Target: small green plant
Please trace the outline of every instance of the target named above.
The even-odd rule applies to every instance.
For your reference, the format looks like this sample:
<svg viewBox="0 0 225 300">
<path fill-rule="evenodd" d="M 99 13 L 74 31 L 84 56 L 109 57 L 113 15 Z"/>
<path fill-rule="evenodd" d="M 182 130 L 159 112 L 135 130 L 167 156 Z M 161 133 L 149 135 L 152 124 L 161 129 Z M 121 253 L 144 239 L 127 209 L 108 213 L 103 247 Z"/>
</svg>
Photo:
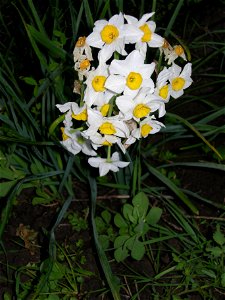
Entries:
<svg viewBox="0 0 225 300">
<path fill-rule="evenodd" d="M 80 232 L 82 230 L 86 230 L 88 227 L 87 218 L 87 214 L 86 212 L 84 217 L 82 217 L 76 212 L 70 212 L 67 217 L 69 222 L 72 226 L 73 230 Z"/>
<path fill-rule="evenodd" d="M 119 229 L 119 236 L 117 236 L 114 242 L 114 246 L 115 250 L 114 255 L 117 262 L 123 261 L 127 257 L 130 255 L 133 259 L 140 260 L 144 256 L 145 252 L 145 244 L 143 238 L 146 233 L 150 230 L 150 226 L 156 225 L 160 219 L 162 213 L 162 209 L 158 207 L 152 207 L 149 211 L 149 201 L 146 195 L 142 191 L 133 198 L 132 204 L 124 204 L 122 211 L 122 215 L 119 213 L 116 214 L 114 220 L 115 224 Z"/>
<path fill-rule="evenodd" d="M 109 249 L 110 242 L 114 242 L 116 235 L 116 234 L 111 223 L 112 219 L 112 215 L 111 214 L 108 210 L 104 210 L 101 214 L 101 216 L 96 216 L 95 221 L 97 229 L 99 236 L 99 241 L 101 244 L 103 249 L 106 250 L 108 247 Z"/>
</svg>

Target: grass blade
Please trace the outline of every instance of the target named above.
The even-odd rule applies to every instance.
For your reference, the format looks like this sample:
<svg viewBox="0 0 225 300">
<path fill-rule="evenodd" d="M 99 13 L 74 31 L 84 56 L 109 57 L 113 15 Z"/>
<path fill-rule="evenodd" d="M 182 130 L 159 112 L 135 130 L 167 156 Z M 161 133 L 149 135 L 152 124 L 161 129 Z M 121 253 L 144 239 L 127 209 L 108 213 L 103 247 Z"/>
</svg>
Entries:
<svg viewBox="0 0 225 300">
<path fill-rule="evenodd" d="M 96 200 L 97 194 L 97 189 L 96 180 L 93 178 L 89 176 L 88 178 L 90 186 L 91 192 L 91 208 L 92 206 L 91 214 L 91 218 L 93 230 L 94 239 L 96 248 L 97 249 L 98 257 L 100 262 L 108 284 L 111 290 L 112 295 L 114 300 L 120 300 L 119 287 L 117 278 L 112 274 L 112 271 L 109 263 L 105 253 L 98 239 L 98 234 L 95 221 Z"/>
<path fill-rule="evenodd" d="M 151 166 L 146 162 L 144 162 L 148 169 L 150 173 L 151 173 L 161 181 L 171 190 L 175 193 L 190 210 L 195 214 L 199 214 L 199 212 L 197 208 L 195 206 L 185 194 L 170 180 L 155 168 Z"/>
</svg>

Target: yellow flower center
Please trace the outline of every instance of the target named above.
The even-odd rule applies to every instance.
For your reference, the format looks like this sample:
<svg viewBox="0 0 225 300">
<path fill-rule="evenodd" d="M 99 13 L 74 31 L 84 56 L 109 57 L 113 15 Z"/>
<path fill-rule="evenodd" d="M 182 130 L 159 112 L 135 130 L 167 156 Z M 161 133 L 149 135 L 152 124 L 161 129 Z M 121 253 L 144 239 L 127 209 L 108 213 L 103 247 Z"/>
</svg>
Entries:
<svg viewBox="0 0 225 300">
<path fill-rule="evenodd" d="M 159 94 L 159 96 L 163 98 L 164 99 L 166 99 L 168 95 L 168 85 L 164 85 L 161 89 L 160 87 Z"/>
<path fill-rule="evenodd" d="M 103 43 L 104 41 L 107 44 L 111 44 L 113 41 L 117 39 L 119 35 L 119 31 L 118 31 L 117 27 L 116 27 L 113 25 L 108 25 L 104 26 L 104 27 L 100 33 Z"/>
<path fill-rule="evenodd" d="M 172 88 L 174 91 L 178 91 L 180 90 L 184 87 L 185 81 L 183 78 L 179 77 L 175 78 L 172 80 Z"/>
<path fill-rule="evenodd" d="M 81 121 L 86 121 L 87 119 L 87 109 L 84 109 L 81 113 L 77 114 L 77 115 L 73 113 L 72 116 L 73 119 Z"/>
<path fill-rule="evenodd" d="M 86 41 L 86 37 L 79 37 L 77 41 L 75 46 L 78 47 L 83 47 L 84 46 Z"/>
<path fill-rule="evenodd" d="M 151 40 L 152 36 L 152 32 L 147 24 L 145 24 L 141 26 L 140 25 L 139 29 L 142 30 L 144 34 L 143 34 L 142 38 L 142 42 L 149 42 Z"/>
<path fill-rule="evenodd" d="M 102 144 L 104 146 L 112 146 L 112 143 L 109 142 L 105 140 Z"/>
<path fill-rule="evenodd" d="M 174 50 L 177 55 L 180 56 L 184 53 L 184 50 L 181 45 L 178 45 L 174 47 Z"/>
<path fill-rule="evenodd" d="M 102 124 L 99 128 L 100 133 L 103 134 L 111 135 L 116 133 L 116 130 L 113 124 L 109 122 L 106 122 Z"/>
<path fill-rule="evenodd" d="M 134 108 L 133 113 L 133 115 L 137 118 L 141 118 L 145 117 L 150 113 L 151 109 L 147 106 L 143 104 L 139 104 Z"/>
<path fill-rule="evenodd" d="M 135 90 L 139 89 L 141 85 L 143 80 L 141 74 L 133 72 L 130 72 L 126 80 L 126 84 L 131 90 Z"/>
<path fill-rule="evenodd" d="M 62 127 L 60 128 L 62 133 L 62 138 L 64 142 L 66 140 L 69 139 L 69 135 L 68 137 L 65 133 L 65 129 L 66 128 Z"/>
<path fill-rule="evenodd" d="M 162 46 L 162 47 L 166 49 L 169 48 L 169 44 L 167 40 L 165 39 L 164 38 L 164 42 Z"/>
<path fill-rule="evenodd" d="M 83 70 L 87 69 L 90 65 L 90 61 L 87 59 L 86 59 L 80 62 L 80 69 Z"/>
<path fill-rule="evenodd" d="M 110 106 L 109 104 L 105 104 L 101 107 L 100 111 L 103 116 L 103 117 L 107 116 Z"/>
<path fill-rule="evenodd" d="M 148 124 L 144 124 L 141 128 L 141 135 L 142 137 L 146 137 L 150 132 L 153 128 Z"/>
<path fill-rule="evenodd" d="M 106 77 L 104 76 L 95 76 L 93 80 L 92 81 L 92 85 L 93 89 L 97 92 L 103 92 L 105 89 L 104 85 L 106 80 Z"/>
</svg>

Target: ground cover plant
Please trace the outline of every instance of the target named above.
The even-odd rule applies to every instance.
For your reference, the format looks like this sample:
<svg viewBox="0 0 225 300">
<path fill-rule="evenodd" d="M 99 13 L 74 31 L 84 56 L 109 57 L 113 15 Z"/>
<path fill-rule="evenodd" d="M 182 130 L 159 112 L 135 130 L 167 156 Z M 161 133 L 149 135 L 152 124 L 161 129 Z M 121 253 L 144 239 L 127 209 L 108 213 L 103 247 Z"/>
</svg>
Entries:
<svg viewBox="0 0 225 300">
<path fill-rule="evenodd" d="M 37 1 L 28 0 L 1 3 L 0 106 L 0 207 L 1 211 L 0 234 L 0 299 L 222 299 L 225 294 L 225 269 L 224 265 L 225 243 L 224 228 L 225 160 L 224 38 L 225 34 L 223 9 L 225 1 L 217 1 L 217 7 L 203 0 L 174 0 L 167 4 L 163 1 L 100 1 Z M 126 32 L 114 49 L 103 45 L 110 45 L 126 28 Z M 121 66 L 128 71 L 125 87 Z M 119 123 L 123 117 L 129 126 Z M 90 81 L 89 71 L 97 81 Z M 138 97 L 139 88 L 142 88 L 142 98 Z M 143 69 L 138 69 L 137 62 L 141 63 Z M 120 135 L 113 135 L 115 127 Z M 104 96 L 96 101 L 101 92 Z M 88 140 L 91 144 L 79 143 Z"/>
</svg>

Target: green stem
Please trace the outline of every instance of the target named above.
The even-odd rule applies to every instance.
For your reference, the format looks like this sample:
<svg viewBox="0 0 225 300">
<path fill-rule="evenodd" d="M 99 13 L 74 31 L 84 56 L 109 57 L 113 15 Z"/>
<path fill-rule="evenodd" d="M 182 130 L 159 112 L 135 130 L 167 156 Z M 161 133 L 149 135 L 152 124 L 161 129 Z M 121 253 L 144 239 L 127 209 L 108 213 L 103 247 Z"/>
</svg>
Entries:
<svg viewBox="0 0 225 300">
<path fill-rule="evenodd" d="M 111 146 L 108 146 L 107 153 L 107 162 L 111 162 Z"/>
<path fill-rule="evenodd" d="M 65 118 L 65 114 L 64 114 L 60 116 L 50 125 L 49 130 L 49 136 L 51 136 L 54 132 L 56 128 Z"/>
</svg>

